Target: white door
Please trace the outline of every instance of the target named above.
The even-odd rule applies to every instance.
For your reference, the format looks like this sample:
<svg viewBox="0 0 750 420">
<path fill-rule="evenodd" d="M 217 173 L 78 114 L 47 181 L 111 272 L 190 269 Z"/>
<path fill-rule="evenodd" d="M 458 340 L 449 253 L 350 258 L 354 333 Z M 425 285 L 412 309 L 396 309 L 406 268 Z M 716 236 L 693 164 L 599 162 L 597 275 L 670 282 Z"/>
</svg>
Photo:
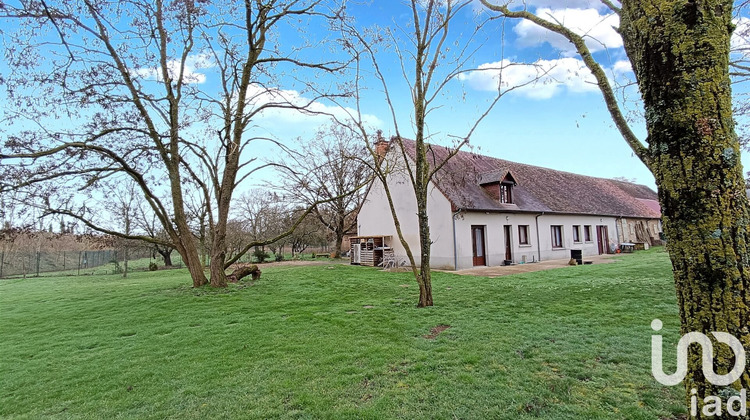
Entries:
<svg viewBox="0 0 750 420">
<path fill-rule="evenodd" d="M 361 249 L 360 244 L 354 244 L 353 247 L 353 264 L 360 264 L 361 262 Z"/>
</svg>

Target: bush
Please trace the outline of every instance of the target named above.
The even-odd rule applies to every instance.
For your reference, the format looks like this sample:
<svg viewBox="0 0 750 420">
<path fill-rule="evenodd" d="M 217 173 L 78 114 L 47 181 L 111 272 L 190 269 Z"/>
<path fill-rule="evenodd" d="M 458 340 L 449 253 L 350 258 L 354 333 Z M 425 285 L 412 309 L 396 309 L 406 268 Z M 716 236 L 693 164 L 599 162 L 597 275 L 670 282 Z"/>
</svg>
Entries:
<svg viewBox="0 0 750 420">
<path fill-rule="evenodd" d="M 258 248 L 257 250 L 256 248 L 252 255 L 258 263 L 262 263 L 270 257 L 269 253 L 262 249 Z"/>
<path fill-rule="evenodd" d="M 284 255 L 280 253 L 275 255 L 275 261 L 279 262 L 284 260 Z"/>
<path fill-rule="evenodd" d="M 150 264 L 149 262 L 148 270 L 151 271 L 156 271 L 158 270 L 158 266 L 155 262 L 151 262 Z"/>
</svg>

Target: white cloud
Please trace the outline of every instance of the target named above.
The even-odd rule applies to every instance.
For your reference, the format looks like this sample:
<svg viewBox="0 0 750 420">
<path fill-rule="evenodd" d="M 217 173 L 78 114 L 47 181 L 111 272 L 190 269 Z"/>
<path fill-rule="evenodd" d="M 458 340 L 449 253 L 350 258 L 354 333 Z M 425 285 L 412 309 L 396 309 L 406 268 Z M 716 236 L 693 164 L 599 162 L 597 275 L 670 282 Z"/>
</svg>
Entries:
<svg viewBox="0 0 750 420">
<path fill-rule="evenodd" d="M 542 8 L 536 9 L 536 15 L 554 22 L 559 22 L 584 38 L 589 49 L 593 52 L 622 47 L 623 43 L 621 36 L 613 29 L 619 25 L 619 18 L 615 13 L 601 14 L 596 8 L 582 9 L 573 8 L 559 9 Z M 534 46 L 546 43 L 563 52 L 564 55 L 569 56 L 576 54 L 574 46 L 562 36 L 541 27 L 527 20 L 522 20 L 512 29 L 518 37 L 520 46 Z"/>
<path fill-rule="evenodd" d="M 459 80 L 467 84 L 470 88 L 481 91 L 497 91 L 499 81 L 503 90 L 513 89 L 513 93 L 518 94 L 534 99 L 547 99 L 565 91 L 576 93 L 597 92 L 598 88 L 594 77 L 585 65 L 582 60 L 570 57 L 550 60 L 539 60 L 533 64 L 515 63 L 507 59 L 500 62 L 489 63 L 479 66 L 480 70 L 460 75 Z M 609 76 L 616 78 L 632 72 L 629 62 L 623 60 L 615 63 L 612 68 L 604 69 Z"/>
<path fill-rule="evenodd" d="M 612 70 L 615 75 L 622 75 L 626 74 L 631 73 L 633 72 L 631 64 L 628 60 L 620 60 L 614 63 Z"/>
<path fill-rule="evenodd" d="M 199 54 L 189 55 L 186 60 L 184 68 L 184 83 L 193 84 L 200 84 L 206 82 L 206 75 L 196 70 L 208 69 L 214 67 L 215 64 L 210 55 L 202 53 Z M 161 67 L 157 68 L 140 68 L 131 72 L 132 75 L 141 78 L 162 81 L 162 72 Z M 178 78 L 180 71 L 180 60 L 171 60 L 167 62 L 167 69 L 170 78 L 174 79 Z"/>
<path fill-rule="evenodd" d="M 269 104 L 274 105 L 262 111 L 259 116 L 263 118 L 272 119 L 276 122 L 288 124 L 320 124 L 333 116 L 342 121 L 351 120 L 350 116 L 356 117 L 356 110 L 348 107 L 343 108 L 334 104 L 329 105 L 322 102 L 304 97 L 299 91 L 274 88 L 268 88 L 255 84 L 250 86 L 247 99 L 247 104 L 255 108 Z M 368 114 L 362 114 L 362 121 L 369 126 L 379 127 L 383 125 L 381 120 L 374 115 Z"/>
</svg>

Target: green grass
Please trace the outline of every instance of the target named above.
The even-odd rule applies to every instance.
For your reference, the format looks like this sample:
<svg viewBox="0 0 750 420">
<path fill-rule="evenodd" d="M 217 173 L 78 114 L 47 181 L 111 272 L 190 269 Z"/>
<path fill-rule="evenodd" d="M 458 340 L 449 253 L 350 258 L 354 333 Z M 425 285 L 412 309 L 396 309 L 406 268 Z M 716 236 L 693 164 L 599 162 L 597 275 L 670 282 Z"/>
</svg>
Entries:
<svg viewBox="0 0 750 420">
<path fill-rule="evenodd" d="M 185 270 L 134 273 L 126 279 L 115 276 L 70 277 L 0 280 L 0 418 L 168 418 L 191 419 L 222 418 L 447 418 L 648 419 L 677 417 L 686 410 L 681 387 L 661 387 L 650 374 L 650 321 L 656 317 L 664 321 L 665 343 L 676 343 L 678 328 L 677 310 L 667 254 L 657 250 L 619 257 L 617 263 L 574 267 L 493 279 L 434 273 L 435 307 L 416 310 L 417 289 L 409 273 L 388 273 L 369 268 L 340 265 L 266 268 L 257 285 L 232 285 L 227 290 L 192 289 Z M 452 326 L 434 339 L 423 338 L 440 323 Z"/>
</svg>

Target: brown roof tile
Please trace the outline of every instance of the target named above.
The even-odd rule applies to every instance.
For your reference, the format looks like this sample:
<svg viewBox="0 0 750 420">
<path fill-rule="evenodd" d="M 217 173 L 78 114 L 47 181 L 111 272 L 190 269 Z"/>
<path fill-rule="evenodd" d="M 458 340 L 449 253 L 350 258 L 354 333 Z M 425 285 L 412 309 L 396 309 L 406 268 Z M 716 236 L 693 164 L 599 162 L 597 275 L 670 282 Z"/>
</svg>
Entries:
<svg viewBox="0 0 750 420">
<path fill-rule="evenodd" d="M 460 150 L 435 176 L 434 183 L 455 207 L 467 210 L 486 211 L 509 211 L 542 212 L 647 218 L 661 218 L 657 194 L 646 186 L 616 180 L 592 177 L 498 159 Z M 507 172 L 511 173 L 517 184 L 513 189 L 514 205 L 501 204 L 487 193 L 480 184 Z M 443 161 L 451 150 L 442 146 L 430 145 L 429 158 L 432 164 Z M 402 139 L 408 155 L 413 159 L 415 155 L 415 141 Z"/>
</svg>

